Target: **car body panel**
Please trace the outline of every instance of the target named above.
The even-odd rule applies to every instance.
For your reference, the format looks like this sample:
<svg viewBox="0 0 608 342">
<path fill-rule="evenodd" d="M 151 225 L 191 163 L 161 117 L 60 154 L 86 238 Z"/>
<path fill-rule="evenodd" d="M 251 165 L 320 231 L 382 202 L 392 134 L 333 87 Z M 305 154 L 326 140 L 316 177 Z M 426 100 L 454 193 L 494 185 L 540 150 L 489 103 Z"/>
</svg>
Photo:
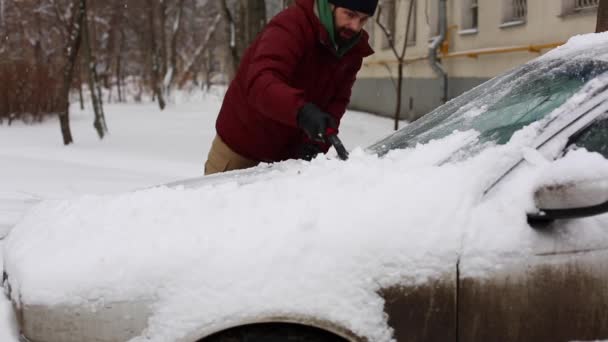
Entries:
<svg viewBox="0 0 608 342">
<path fill-rule="evenodd" d="M 608 338 L 608 250 L 574 252 L 563 254 L 545 254 L 515 261 L 485 278 L 462 277 L 459 282 L 459 341 L 553 341 L 598 340 Z M 466 270 L 466 259 L 461 266 Z"/>
<path fill-rule="evenodd" d="M 87 306 L 78 306 L 60 305 L 53 306 L 39 305 L 26 305 L 16 309 L 23 339 L 30 342 L 106 342 L 127 341 L 143 334 L 148 324 L 148 318 L 152 315 L 151 307 L 154 302 L 150 300 L 135 300 L 127 302 L 110 303 L 103 305 L 94 304 Z M 320 329 L 353 342 L 366 342 L 366 339 L 339 325 L 331 322 L 294 314 L 283 316 L 263 316 L 244 319 L 235 324 L 218 327 L 212 330 L 202 329 L 204 332 L 193 331 L 176 342 L 188 342 L 203 340 L 217 333 L 237 327 L 255 324 L 276 323 L 283 323 L 296 324 Z"/>
<path fill-rule="evenodd" d="M 93 303 L 86 305 L 72 305 L 64 304 L 51 306 L 43 305 L 33 305 L 27 304 L 20 307 L 15 307 L 22 334 L 31 342 L 97 342 L 126 341 L 141 334 L 146 327 L 148 318 L 151 314 L 150 307 L 152 300 L 135 300 L 126 302 L 100 303 Z"/>
<path fill-rule="evenodd" d="M 385 311 L 388 316 L 388 323 L 394 330 L 394 338 L 398 341 L 423 342 L 433 342 L 456 341 L 457 331 L 457 280 L 456 263 L 452 274 L 446 274 L 441 278 L 430 280 L 423 284 L 415 286 L 396 286 L 384 289 L 379 292 L 385 301 Z"/>
</svg>

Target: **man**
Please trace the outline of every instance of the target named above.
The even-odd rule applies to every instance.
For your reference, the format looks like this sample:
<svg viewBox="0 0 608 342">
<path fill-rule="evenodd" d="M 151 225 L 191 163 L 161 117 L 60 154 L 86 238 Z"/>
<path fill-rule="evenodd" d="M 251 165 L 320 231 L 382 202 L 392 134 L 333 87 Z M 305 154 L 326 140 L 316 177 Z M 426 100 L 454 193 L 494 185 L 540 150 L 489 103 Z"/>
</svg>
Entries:
<svg viewBox="0 0 608 342">
<path fill-rule="evenodd" d="M 262 162 L 272 162 L 295 158 L 310 159 L 318 153 L 325 153 L 329 148 L 326 139 L 328 129 L 337 130 L 350 99 L 351 89 L 364 58 L 374 53 L 369 45 L 367 33 L 362 28 L 375 12 L 378 0 L 296 0 L 295 4 L 277 15 L 264 29 L 244 54 L 239 69 L 226 94 L 216 124 L 217 135 L 212 144 L 205 167 L 205 174 L 209 174 L 252 167 Z"/>
</svg>

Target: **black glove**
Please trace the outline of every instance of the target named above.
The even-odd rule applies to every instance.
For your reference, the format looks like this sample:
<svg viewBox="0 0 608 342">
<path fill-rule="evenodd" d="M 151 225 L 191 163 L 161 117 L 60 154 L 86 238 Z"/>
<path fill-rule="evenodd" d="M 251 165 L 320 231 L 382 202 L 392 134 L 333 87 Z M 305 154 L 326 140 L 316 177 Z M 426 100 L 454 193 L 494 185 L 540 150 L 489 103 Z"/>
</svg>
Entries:
<svg viewBox="0 0 608 342">
<path fill-rule="evenodd" d="M 337 128 L 334 118 L 329 114 L 321 110 L 315 105 L 311 103 L 307 103 L 299 109 L 297 117 L 297 126 L 304 131 L 311 140 L 321 142 L 325 142 L 327 128 Z"/>
<path fill-rule="evenodd" d="M 316 143 L 312 142 L 308 142 L 299 146 L 297 153 L 297 157 L 298 159 L 302 159 L 308 161 L 310 161 L 315 158 L 318 154 L 323 153 L 323 151 L 320 145 Z"/>
</svg>

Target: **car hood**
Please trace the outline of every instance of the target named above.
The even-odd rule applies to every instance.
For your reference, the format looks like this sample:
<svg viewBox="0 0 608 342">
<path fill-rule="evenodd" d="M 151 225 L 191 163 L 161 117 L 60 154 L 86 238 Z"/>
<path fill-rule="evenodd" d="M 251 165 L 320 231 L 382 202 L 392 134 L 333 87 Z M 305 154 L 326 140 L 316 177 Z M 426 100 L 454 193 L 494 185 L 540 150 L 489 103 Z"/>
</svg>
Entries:
<svg viewBox="0 0 608 342">
<path fill-rule="evenodd" d="M 484 222 L 472 223 L 484 189 L 510 158 L 520 158 L 522 145 L 531 144 L 531 138 L 524 134 L 507 145 L 488 148 L 477 156 L 458 163 L 436 164 L 475 136 L 474 132 L 460 132 L 443 139 L 410 149 L 392 152 L 381 158 L 361 152 L 354 152 L 348 162 L 319 158 L 309 163 L 293 162 L 117 195 L 90 196 L 64 201 L 46 201 L 33 208 L 11 233 L 5 246 L 6 268 L 12 288 L 12 297 L 23 305 L 74 305 L 89 306 L 93 303 L 121 302 L 143 298 L 155 298 L 146 338 L 161 340 L 176 340 L 199 326 L 211 330 L 252 317 L 294 314 L 332 322 L 375 341 L 389 341 L 391 334 L 384 315 L 379 289 L 397 284 L 418 284 L 452 271 L 468 232 Z M 506 243 L 494 242 L 487 248 L 488 241 L 475 241 L 477 255 L 489 254 L 485 261 L 503 254 L 524 253 L 534 235 L 521 219 L 521 215 L 533 202 L 526 182 L 516 194 L 523 198 L 512 210 L 503 210 L 498 220 L 515 226 Z"/>
<path fill-rule="evenodd" d="M 551 162 L 530 164 L 487 197 L 483 191 L 533 147 L 540 125 L 532 125 L 516 133 L 506 145 L 490 146 L 466 160 L 441 163 L 477 136 L 474 132 L 457 132 L 445 138 L 403 150 L 391 151 L 382 158 L 354 150 L 348 162 L 320 157 L 310 162 L 291 161 L 271 166 L 213 176 L 117 195 L 88 196 L 64 201 L 46 201 L 34 207 L 9 235 L 5 247 L 5 261 L 14 300 L 24 305 L 77 305 L 154 298 L 144 341 L 177 340 L 198 330 L 201 334 L 256 317 L 296 314 L 332 322 L 374 342 L 392 340 L 379 290 L 392 286 L 420 284 L 450 272 L 463 254 L 469 257 L 468 271 L 480 276 L 513 258 L 528 256 L 537 243 L 552 244 L 560 237 L 591 244 L 607 242 L 606 216 L 584 220 L 584 225 L 555 236 L 534 231 L 526 224 L 525 213 L 534 209 L 533 194 L 541 173 Z M 605 169 L 607 161 L 589 152 L 570 162 Z"/>
</svg>

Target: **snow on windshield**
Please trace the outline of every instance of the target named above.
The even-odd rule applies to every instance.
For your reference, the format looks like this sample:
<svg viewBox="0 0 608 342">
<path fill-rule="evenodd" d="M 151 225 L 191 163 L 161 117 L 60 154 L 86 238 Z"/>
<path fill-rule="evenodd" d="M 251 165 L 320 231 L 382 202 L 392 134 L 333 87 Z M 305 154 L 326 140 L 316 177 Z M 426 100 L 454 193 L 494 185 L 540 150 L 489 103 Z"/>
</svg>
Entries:
<svg viewBox="0 0 608 342">
<path fill-rule="evenodd" d="M 426 116 L 373 146 L 369 149 L 381 153 L 397 148 L 402 148 L 446 136 L 456 130 L 460 131 L 473 129 L 480 133 L 479 144 L 488 143 L 504 144 L 509 141 L 513 133 L 534 122 L 541 121 L 548 121 L 554 116 L 560 113 L 559 108 L 570 99 L 579 104 L 592 94 L 589 88 L 597 88 L 596 83 L 603 89 L 605 82 L 605 77 L 597 81 L 599 75 L 608 70 L 608 63 L 587 60 L 567 61 L 559 60 L 548 63 L 534 63 L 525 66 L 503 77 L 488 82 L 430 113 Z"/>
<path fill-rule="evenodd" d="M 465 161 L 436 165 L 476 136 L 476 132 L 461 132 L 411 149 L 392 151 L 382 158 L 356 150 L 347 163 L 321 157 L 310 162 L 290 162 L 287 172 L 275 171 L 274 178 L 248 184 L 231 182 L 191 189 L 160 187 L 118 195 L 88 196 L 72 200 L 42 202 L 10 234 L 6 246 L 6 270 L 10 274 L 14 297 L 27 304 L 59 304 L 95 305 L 106 302 L 154 298 L 155 302 L 149 328 L 139 340 L 163 341 L 179 339 L 195 330 L 212 331 L 247 318 L 280 315 L 287 312 L 335 322 L 373 341 L 391 341 L 391 331 L 385 319 L 382 300 L 376 293 L 382 287 L 397 284 L 417 284 L 453 271 L 458 256 L 465 251 L 483 261 L 474 269 L 482 273 L 490 261 L 497 268 L 504 256 L 524 255 L 536 240 L 548 239 L 525 225 L 525 212 L 533 207 L 531 194 L 540 169 L 531 167 L 513 187 L 489 201 L 481 201 L 484 188 L 533 141 L 537 127 L 531 126 L 516 134 L 509 144 L 494 146 Z M 501 225 L 487 225 L 487 218 Z"/>
</svg>

